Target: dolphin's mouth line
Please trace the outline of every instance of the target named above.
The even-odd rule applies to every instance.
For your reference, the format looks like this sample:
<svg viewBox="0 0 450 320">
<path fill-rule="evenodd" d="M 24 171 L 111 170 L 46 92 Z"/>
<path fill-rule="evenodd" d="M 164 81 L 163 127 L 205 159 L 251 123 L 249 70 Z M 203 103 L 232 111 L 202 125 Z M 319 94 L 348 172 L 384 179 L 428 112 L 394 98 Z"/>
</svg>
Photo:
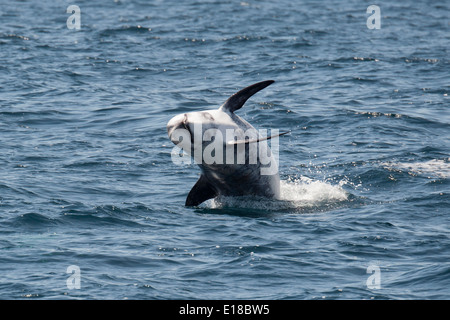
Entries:
<svg viewBox="0 0 450 320">
<path fill-rule="evenodd" d="M 187 123 L 188 122 L 187 119 L 187 114 L 184 114 L 184 119 L 183 117 L 182 125 L 184 128 L 185 129 L 189 132 L 191 142 L 193 145 L 194 141 L 193 136 Z"/>
</svg>

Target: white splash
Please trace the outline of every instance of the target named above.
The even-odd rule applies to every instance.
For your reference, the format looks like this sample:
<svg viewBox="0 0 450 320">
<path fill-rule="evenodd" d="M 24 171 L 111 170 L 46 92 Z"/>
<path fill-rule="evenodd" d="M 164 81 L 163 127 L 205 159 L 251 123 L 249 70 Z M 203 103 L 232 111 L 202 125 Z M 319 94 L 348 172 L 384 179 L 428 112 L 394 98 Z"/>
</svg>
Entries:
<svg viewBox="0 0 450 320">
<path fill-rule="evenodd" d="M 276 200 L 264 198 L 247 196 L 243 197 L 221 197 L 211 200 L 206 201 L 202 206 L 212 209 L 232 208 L 261 210 L 274 211 L 307 211 L 313 208 L 318 209 L 318 211 L 332 207 L 340 202 L 348 200 L 349 193 L 344 190 L 343 185 L 347 183 L 343 181 L 336 185 L 326 182 L 312 179 L 305 177 L 299 178 L 291 178 L 281 181 L 281 200 Z"/>
<path fill-rule="evenodd" d="M 285 181 L 281 181 L 281 199 L 286 201 L 297 202 L 306 205 L 318 205 L 316 204 L 330 201 L 344 201 L 348 199 L 348 194 L 342 187 L 345 183 L 343 181 L 337 185 L 333 185 L 327 182 L 311 179 L 306 177 L 302 177 L 299 179 L 289 179 Z"/>
</svg>

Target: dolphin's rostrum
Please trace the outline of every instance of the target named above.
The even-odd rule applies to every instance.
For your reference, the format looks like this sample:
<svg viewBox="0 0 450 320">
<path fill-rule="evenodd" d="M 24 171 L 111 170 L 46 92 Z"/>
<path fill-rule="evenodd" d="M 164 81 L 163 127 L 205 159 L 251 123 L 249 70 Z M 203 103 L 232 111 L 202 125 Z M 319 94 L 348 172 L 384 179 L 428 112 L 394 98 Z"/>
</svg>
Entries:
<svg viewBox="0 0 450 320">
<path fill-rule="evenodd" d="M 167 125 L 168 134 L 170 139 L 187 153 L 192 156 L 202 171 L 200 178 L 188 194 L 185 206 L 196 206 L 209 199 L 219 196 L 240 196 L 249 195 L 273 198 L 279 198 L 280 192 L 280 182 L 277 163 L 275 158 L 267 144 L 267 140 L 281 135 L 277 134 L 267 137 L 263 136 L 249 123 L 234 113 L 254 94 L 272 84 L 274 80 L 269 80 L 254 84 L 234 94 L 218 109 L 180 114 L 172 118 Z"/>
</svg>

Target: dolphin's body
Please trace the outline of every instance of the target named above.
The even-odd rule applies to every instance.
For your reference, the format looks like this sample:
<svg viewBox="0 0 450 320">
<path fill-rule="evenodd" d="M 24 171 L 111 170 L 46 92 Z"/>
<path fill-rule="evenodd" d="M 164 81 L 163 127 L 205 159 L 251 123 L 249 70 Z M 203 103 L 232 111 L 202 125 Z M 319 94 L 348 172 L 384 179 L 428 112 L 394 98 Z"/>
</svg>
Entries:
<svg viewBox="0 0 450 320">
<path fill-rule="evenodd" d="M 234 113 L 243 106 L 247 99 L 257 92 L 263 89 L 275 81 L 270 80 L 254 84 L 234 94 L 218 109 L 177 115 L 168 122 L 167 126 L 168 134 L 171 140 L 194 158 L 201 170 L 201 176 L 189 193 L 186 202 L 186 206 L 196 206 L 209 199 L 219 196 L 242 196 L 249 195 L 273 198 L 279 198 L 280 192 L 280 181 L 277 164 L 274 157 L 265 140 L 271 139 L 262 137 L 252 125 Z M 215 163 L 203 156 L 211 147 L 215 146 Z M 232 140 L 227 140 L 226 135 L 232 131 L 233 135 Z"/>
</svg>

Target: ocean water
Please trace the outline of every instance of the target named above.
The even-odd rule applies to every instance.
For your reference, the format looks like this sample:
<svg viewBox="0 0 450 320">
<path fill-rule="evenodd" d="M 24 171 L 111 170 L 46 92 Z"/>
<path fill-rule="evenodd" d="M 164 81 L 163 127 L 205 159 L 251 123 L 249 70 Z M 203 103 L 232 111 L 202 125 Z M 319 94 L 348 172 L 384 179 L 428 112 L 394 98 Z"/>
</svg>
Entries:
<svg viewBox="0 0 450 320">
<path fill-rule="evenodd" d="M 450 299 L 449 183 L 450 179 L 450 116 L 449 3 L 445 1 L 310 1 L 184 1 L 72 0 L 0 1 L 0 299 Z M 282 200 L 227 198 L 210 200 L 195 208 L 184 207 L 186 196 L 199 177 L 199 169 L 194 164 L 177 165 L 170 160 L 173 145 L 167 137 L 166 122 L 176 114 L 219 107 L 231 94 L 250 84 L 271 78 L 277 82 L 251 98 L 237 113 L 258 129 L 290 130 L 291 134 L 280 137 L 279 152 Z M 374 3 L 380 7 L 380 29 L 368 29 L 366 8 Z M 69 4 L 80 7 L 80 29 L 68 29 Z"/>
</svg>

